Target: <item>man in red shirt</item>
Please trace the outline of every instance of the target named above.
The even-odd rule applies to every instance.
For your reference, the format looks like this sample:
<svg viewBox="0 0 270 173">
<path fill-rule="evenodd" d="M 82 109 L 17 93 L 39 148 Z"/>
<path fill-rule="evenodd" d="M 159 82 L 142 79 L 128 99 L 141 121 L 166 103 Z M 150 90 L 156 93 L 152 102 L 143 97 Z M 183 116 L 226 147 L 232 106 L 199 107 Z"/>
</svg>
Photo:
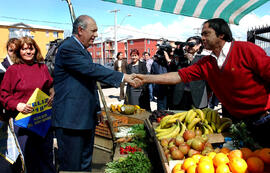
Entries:
<svg viewBox="0 0 270 173">
<path fill-rule="evenodd" d="M 212 50 L 211 55 L 206 56 L 195 64 L 186 68 L 182 69 L 177 72 L 168 73 L 160 75 L 136 75 L 141 83 L 175 84 L 182 82 L 188 82 L 198 80 L 206 80 L 211 88 L 227 110 L 230 113 L 234 120 L 243 120 L 249 123 L 251 131 L 255 128 L 257 133 L 259 128 L 264 131 L 270 130 L 270 116 L 268 111 L 270 108 L 270 57 L 266 55 L 265 51 L 257 45 L 249 42 L 233 41 L 231 30 L 226 22 L 223 19 L 217 18 L 204 22 L 201 35 L 205 49 Z"/>
</svg>

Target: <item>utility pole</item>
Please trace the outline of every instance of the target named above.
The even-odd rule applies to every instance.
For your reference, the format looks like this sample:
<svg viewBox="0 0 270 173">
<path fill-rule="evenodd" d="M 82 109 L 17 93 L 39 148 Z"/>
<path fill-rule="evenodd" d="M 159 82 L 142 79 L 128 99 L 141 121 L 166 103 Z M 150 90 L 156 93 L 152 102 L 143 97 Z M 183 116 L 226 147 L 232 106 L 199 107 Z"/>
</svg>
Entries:
<svg viewBox="0 0 270 173">
<path fill-rule="evenodd" d="M 195 35 L 199 36 L 201 31 L 201 28 L 197 27 L 199 28 L 193 28 L 194 31 L 195 29 Z"/>
<path fill-rule="evenodd" d="M 74 11 L 72 4 L 70 0 L 66 0 L 66 1 L 68 4 L 71 18 L 72 25 L 75 20 L 76 19 Z"/>
<path fill-rule="evenodd" d="M 114 42 L 115 46 L 113 47 L 115 48 L 114 53 L 114 57 L 115 59 L 118 51 L 117 38 L 117 12 L 121 11 L 119 10 L 116 9 L 116 10 L 109 11 L 112 13 L 115 13 L 114 20 L 114 40 L 115 38 Z"/>
</svg>

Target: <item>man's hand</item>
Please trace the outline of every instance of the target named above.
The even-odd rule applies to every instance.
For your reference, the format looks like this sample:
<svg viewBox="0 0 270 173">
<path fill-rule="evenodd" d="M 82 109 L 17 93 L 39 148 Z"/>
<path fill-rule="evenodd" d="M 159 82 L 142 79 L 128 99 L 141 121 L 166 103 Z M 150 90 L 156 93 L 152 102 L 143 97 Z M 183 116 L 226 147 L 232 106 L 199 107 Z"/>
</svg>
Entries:
<svg viewBox="0 0 270 173">
<path fill-rule="evenodd" d="M 142 85 L 143 84 L 139 78 L 135 78 L 136 76 L 136 74 L 130 74 L 132 75 L 124 74 L 124 81 L 129 83 L 132 87 L 136 88 Z"/>
<path fill-rule="evenodd" d="M 26 114 L 31 113 L 33 111 L 33 107 L 24 103 L 18 103 L 17 108 L 16 106 L 17 111 L 22 112 L 20 113 Z"/>
<path fill-rule="evenodd" d="M 184 55 L 190 62 L 194 59 L 193 55 L 189 53 L 185 53 L 185 55 Z"/>
</svg>

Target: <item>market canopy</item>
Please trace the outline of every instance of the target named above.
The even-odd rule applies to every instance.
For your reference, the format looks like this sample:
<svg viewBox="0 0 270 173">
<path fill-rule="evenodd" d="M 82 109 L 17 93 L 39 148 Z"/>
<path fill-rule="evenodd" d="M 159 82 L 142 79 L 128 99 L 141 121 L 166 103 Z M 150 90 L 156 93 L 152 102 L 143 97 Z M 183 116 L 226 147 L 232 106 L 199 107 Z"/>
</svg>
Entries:
<svg viewBox="0 0 270 173">
<path fill-rule="evenodd" d="M 200 18 L 205 19 L 218 18 L 222 18 L 229 23 L 235 24 L 239 24 L 239 21 L 246 15 L 255 9 L 267 2 L 269 0 L 102 0 L 105 1 L 122 4 L 132 6 L 149 9 L 154 10 L 170 13 Z"/>
</svg>

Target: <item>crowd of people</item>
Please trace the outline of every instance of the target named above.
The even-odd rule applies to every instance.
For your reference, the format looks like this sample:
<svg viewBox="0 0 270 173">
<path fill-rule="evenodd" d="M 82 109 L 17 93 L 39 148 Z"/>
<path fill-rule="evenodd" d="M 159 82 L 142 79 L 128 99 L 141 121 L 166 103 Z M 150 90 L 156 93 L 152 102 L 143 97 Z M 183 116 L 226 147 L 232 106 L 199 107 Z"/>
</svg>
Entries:
<svg viewBox="0 0 270 173">
<path fill-rule="evenodd" d="M 264 138 L 264 132 L 270 130 L 270 93 L 269 89 L 270 79 L 270 59 L 260 47 L 248 42 L 234 41 L 229 25 L 222 19 L 211 19 L 204 22 L 201 35 L 189 37 L 182 45 L 171 44 L 172 52 L 162 50 L 163 58 L 151 57 L 149 52 L 140 53 L 136 48 L 130 51 L 131 63 L 127 63 L 122 52 L 117 53 L 117 60 L 114 64 L 114 70 L 110 70 L 99 64 L 93 63 L 92 56 L 86 49 L 94 43 L 98 29 L 95 21 L 91 16 L 81 15 L 74 21 L 73 26 L 72 36 L 64 41 L 58 49 L 55 60 L 54 78 L 51 77 L 40 51 L 38 44 L 30 37 L 14 38 L 7 41 L 7 56 L 1 64 L 0 69 L 3 75 L 0 90 L 0 100 L 5 111 L 1 113 L 0 120 L 5 121 L 15 117 L 19 112 L 26 114 L 33 111 L 33 106 L 26 104 L 35 89 L 39 88 L 45 93 L 49 95 L 48 105 L 52 105 L 51 127 L 44 138 L 25 128 L 13 126 L 23 155 L 27 173 L 53 173 L 57 171 L 53 161 L 53 136 L 57 139 L 58 150 L 57 155 L 58 171 L 91 171 L 91 167 L 93 151 L 95 130 L 96 125 L 102 121 L 102 117 L 96 83 L 98 81 L 120 88 L 119 99 L 128 104 L 137 105 L 151 112 L 150 101 L 157 101 L 157 110 L 173 109 L 178 110 L 187 110 L 193 107 L 202 108 L 208 107 L 210 97 L 217 97 L 227 111 L 226 115 L 236 122 L 242 120 L 246 122 L 254 137 L 266 144 L 270 143 L 269 139 Z M 22 171 L 22 161 L 18 158 L 14 164 L 10 164 L 0 157 L 1 172 L 10 173 L 18 173 Z M 213 52 L 209 56 L 202 53 L 203 48 Z M 184 54 L 175 54 L 180 48 Z M 126 95 L 123 89 L 127 82 Z"/>
</svg>

